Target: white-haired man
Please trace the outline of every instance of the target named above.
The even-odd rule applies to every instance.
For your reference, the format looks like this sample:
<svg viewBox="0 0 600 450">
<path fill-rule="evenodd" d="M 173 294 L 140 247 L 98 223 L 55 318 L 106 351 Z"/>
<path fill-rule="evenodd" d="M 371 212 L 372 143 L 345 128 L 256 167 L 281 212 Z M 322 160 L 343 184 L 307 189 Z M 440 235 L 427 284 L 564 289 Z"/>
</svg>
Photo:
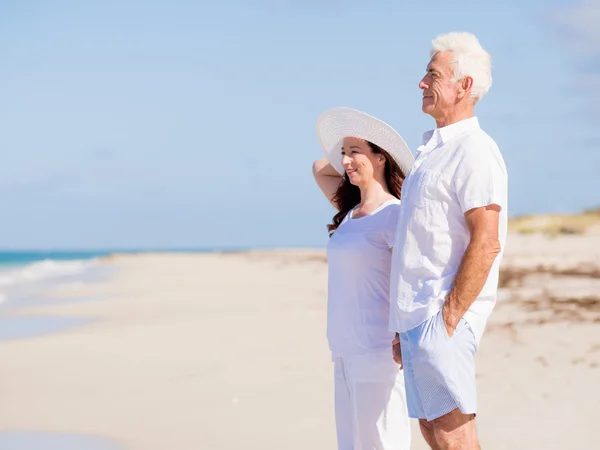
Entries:
<svg viewBox="0 0 600 450">
<path fill-rule="evenodd" d="M 422 111 L 436 119 L 436 128 L 424 134 L 423 144 L 418 150 L 413 168 L 404 182 L 392 263 L 390 294 L 390 329 L 397 332 L 393 345 L 394 358 L 404 366 L 409 416 L 419 419 L 422 435 L 432 449 L 480 449 L 475 426 L 476 402 L 475 355 L 488 318 L 495 304 L 500 260 L 506 237 L 507 215 L 507 171 L 495 141 L 481 129 L 474 113 L 475 105 L 491 87 L 491 58 L 471 33 L 450 33 L 434 38 L 425 75 L 418 86 L 423 90 Z"/>
</svg>

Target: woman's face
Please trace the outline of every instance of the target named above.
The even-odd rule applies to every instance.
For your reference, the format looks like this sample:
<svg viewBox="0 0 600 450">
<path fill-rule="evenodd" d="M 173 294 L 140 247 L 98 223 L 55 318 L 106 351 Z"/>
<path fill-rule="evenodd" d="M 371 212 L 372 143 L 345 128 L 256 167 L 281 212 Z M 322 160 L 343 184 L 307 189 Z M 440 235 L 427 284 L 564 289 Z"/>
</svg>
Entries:
<svg viewBox="0 0 600 450">
<path fill-rule="evenodd" d="M 385 159 L 383 155 L 374 153 L 367 142 L 361 139 L 350 137 L 346 137 L 343 141 L 343 146 L 341 150 L 342 158 L 342 164 L 350 182 L 354 185 L 359 186 L 367 184 L 373 180 L 376 173 L 382 172 L 385 164 Z"/>
</svg>

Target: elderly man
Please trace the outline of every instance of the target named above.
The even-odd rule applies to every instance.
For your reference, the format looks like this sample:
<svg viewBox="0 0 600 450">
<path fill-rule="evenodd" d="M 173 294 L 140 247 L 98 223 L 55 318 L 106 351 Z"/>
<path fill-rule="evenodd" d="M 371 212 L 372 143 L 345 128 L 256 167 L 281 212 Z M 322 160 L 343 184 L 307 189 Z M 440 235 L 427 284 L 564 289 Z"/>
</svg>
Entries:
<svg viewBox="0 0 600 450">
<path fill-rule="evenodd" d="M 506 238 L 507 216 L 507 173 L 503 159 L 494 140 L 480 128 L 473 108 L 491 87 L 491 58 L 473 35 L 466 33 L 448 33 L 434 39 L 426 72 L 419 85 L 423 92 L 422 111 L 436 119 L 436 128 L 424 134 L 422 146 L 418 148 L 415 163 L 402 188 L 402 201 L 395 240 L 390 289 L 390 330 L 397 333 L 393 345 L 394 358 L 404 366 L 409 416 L 419 419 L 422 434 L 432 449 L 479 449 L 475 423 L 476 406 L 475 357 L 487 320 L 495 305 L 501 254 Z"/>
</svg>

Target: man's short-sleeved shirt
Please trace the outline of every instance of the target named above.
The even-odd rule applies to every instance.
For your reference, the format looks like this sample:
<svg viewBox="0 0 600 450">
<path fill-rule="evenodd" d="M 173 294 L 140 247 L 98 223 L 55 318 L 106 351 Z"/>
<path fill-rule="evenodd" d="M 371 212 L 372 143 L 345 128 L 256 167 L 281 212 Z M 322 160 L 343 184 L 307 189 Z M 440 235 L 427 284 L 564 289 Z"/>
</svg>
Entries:
<svg viewBox="0 0 600 450">
<path fill-rule="evenodd" d="M 392 260 L 390 284 L 390 331 L 402 332 L 414 328 L 440 310 L 452 286 L 464 253 L 470 241 L 470 234 L 463 214 L 474 208 L 495 204 L 501 207 L 499 227 L 499 238 L 502 250 L 495 260 L 483 289 L 464 317 L 471 326 L 479 342 L 490 314 L 495 306 L 500 262 L 506 240 L 507 226 L 507 172 L 503 158 L 494 140 L 480 128 L 477 117 L 473 117 L 454 124 L 425 133 L 423 137 L 423 145 L 418 148 L 414 166 L 402 186 L 402 204 L 400 210 Z"/>
</svg>

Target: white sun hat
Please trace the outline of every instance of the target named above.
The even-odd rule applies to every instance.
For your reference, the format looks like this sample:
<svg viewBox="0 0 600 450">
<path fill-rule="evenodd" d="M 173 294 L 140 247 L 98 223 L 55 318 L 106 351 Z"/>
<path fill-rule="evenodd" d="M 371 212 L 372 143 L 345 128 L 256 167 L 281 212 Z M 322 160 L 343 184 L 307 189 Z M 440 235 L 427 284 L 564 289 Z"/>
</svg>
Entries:
<svg viewBox="0 0 600 450">
<path fill-rule="evenodd" d="M 320 115 L 317 121 L 317 136 L 327 158 L 334 169 L 341 174 L 345 173 L 342 163 L 341 149 L 344 137 L 352 137 L 362 139 L 375 144 L 390 154 L 398 164 L 405 177 L 413 166 L 414 157 L 406 143 L 397 131 L 384 122 L 368 114 L 349 107 L 337 107 L 329 110 Z"/>
</svg>

